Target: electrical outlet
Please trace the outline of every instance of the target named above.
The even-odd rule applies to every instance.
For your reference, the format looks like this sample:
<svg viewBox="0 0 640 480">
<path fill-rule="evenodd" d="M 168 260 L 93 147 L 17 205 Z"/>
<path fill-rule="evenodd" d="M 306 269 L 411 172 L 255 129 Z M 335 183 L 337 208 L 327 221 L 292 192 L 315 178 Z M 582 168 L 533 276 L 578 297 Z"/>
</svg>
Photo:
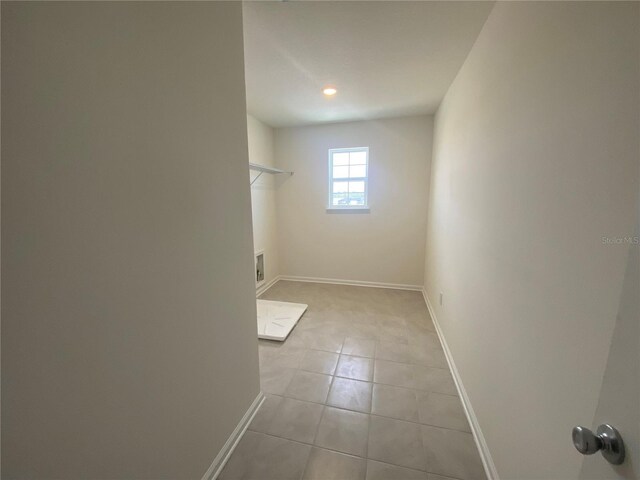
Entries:
<svg viewBox="0 0 640 480">
<path fill-rule="evenodd" d="M 442 307 L 443 304 L 443 294 L 441 291 L 439 297 L 439 302 Z"/>
</svg>

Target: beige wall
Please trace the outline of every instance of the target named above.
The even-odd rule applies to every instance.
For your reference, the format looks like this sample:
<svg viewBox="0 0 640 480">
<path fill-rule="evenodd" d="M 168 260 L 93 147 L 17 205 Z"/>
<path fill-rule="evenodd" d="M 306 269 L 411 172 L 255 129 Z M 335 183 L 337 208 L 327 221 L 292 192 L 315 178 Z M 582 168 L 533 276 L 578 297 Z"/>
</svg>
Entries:
<svg viewBox="0 0 640 480">
<path fill-rule="evenodd" d="M 237 3 L 2 3 L 2 478 L 119 479 L 200 479 L 259 391 L 252 255 L 252 239 L 244 90 L 241 5 Z"/>
<path fill-rule="evenodd" d="M 432 117 L 420 116 L 402 118 L 291 128 L 277 129 L 275 147 L 277 166 L 295 172 L 293 176 L 281 182 L 277 191 L 277 207 L 281 274 L 286 275 L 411 285 L 422 285 L 431 145 Z M 370 213 L 326 213 L 328 193 L 328 149 L 332 148 L 368 146 L 370 159 L 369 180 L 369 195 Z"/>
<path fill-rule="evenodd" d="M 279 275 L 278 238 L 276 210 L 276 176 L 263 173 L 251 187 L 251 196 L 254 246 L 255 252 L 264 251 L 265 280 L 261 287 L 266 286 Z M 248 114 L 247 118 L 248 134 L 249 162 L 270 167 L 275 167 L 274 154 L 274 130 L 270 127 Z M 257 178 L 259 172 L 251 171 L 251 180 Z"/>
<path fill-rule="evenodd" d="M 436 116 L 426 262 L 426 287 L 501 478 L 576 478 L 583 460 L 570 443 L 571 427 L 593 421 L 620 302 L 629 245 L 603 245 L 602 237 L 632 236 L 637 216 L 639 103 L 639 5 L 635 3 L 503 3 L 497 3 Z M 444 306 L 438 305 L 438 293 L 444 293 Z"/>
</svg>

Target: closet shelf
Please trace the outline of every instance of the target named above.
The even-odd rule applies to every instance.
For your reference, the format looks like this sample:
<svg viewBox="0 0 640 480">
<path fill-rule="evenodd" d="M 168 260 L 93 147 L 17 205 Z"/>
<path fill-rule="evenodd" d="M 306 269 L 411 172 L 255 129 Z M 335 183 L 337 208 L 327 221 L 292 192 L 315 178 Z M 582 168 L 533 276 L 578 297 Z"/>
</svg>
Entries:
<svg viewBox="0 0 640 480">
<path fill-rule="evenodd" d="M 293 175 L 293 172 L 270 167 L 263 166 L 257 164 L 249 163 L 250 170 L 258 171 L 260 173 L 250 182 L 251 186 L 263 173 L 276 174 L 284 174 Z"/>
</svg>

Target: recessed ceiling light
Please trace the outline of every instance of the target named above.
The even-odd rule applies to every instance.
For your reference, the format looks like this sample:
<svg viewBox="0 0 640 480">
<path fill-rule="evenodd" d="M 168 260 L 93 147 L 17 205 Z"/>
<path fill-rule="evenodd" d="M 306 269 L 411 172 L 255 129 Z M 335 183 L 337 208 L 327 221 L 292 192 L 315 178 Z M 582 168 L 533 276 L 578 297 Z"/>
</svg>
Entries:
<svg viewBox="0 0 640 480">
<path fill-rule="evenodd" d="M 324 95 L 328 96 L 332 96 L 336 94 L 337 93 L 337 89 L 335 87 L 329 86 L 327 86 L 323 88 L 323 91 Z"/>
</svg>

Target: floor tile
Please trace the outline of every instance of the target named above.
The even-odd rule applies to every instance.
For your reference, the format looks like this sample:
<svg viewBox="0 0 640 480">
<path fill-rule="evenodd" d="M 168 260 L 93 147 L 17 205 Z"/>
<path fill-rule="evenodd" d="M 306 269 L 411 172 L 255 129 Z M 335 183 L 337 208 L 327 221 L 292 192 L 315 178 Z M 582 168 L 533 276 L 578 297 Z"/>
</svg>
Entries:
<svg viewBox="0 0 640 480">
<path fill-rule="evenodd" d="M 343 346 L 342 350 L 342 354 L 360 356 L 364 357 L 373 358 L 375 351 L 375 340 L 367 338 L 346 337 Z"/>
<path fill-rule="evenodd" d="M 293 348 L 306 351 L 307 347 L 303 341 L 302 330 L 295 326 L 291 333 L 289 335 L 284 342 L 285 346 L 293 349 Z"/>
<path fill-rule="evenodd" d="M 420 333 L 422 334 L 412 335 L 409 339 L 409 345 L 416 346 L 424 350 L 432 350 L 434 349 L 442 351 L 442 346 L 438 337 L 437 334 L 427 333 Z"/>
<path fill-rule="evenodd" d="M 337 451 L 364 457 L 366 454 L 369 423 L 369 416 L 365 414 L 326 406 L 317 433 L 314 444 L 318 446 Z"/>
<path fill-rule="evenodd" d="M 423 349 L 420 347 L 410 345 L 408 357 L 409 357 L 408 363 L 441 368 L 448 368 L 446 358 L 442 350 L 434 349 Z"/>
<path fill-rule="evenodd" d="M 273 347 L 266 347 L 259 343 L 258 354 L 259 352 L 259 362 L 261 366 L 266 365 L 271 359 L 275 357 L 279 354 L 279 350 Z"/>
<path fill-rule="evenodd" d="M 415 388 L 417 389 L 440 393 L 452 395 L 458 395 L 458 393 L 452 376 L 447 369 L 430 367 L 418 365 L 413 365 L 413 373 L 415 381 Z"/>
<path fill-rule="evenodd" d="M 418 401 L 420 422 L 424 424 L 463 431 L 470 432 L 470 428 L 459 397 L 431 392 L 418 392 Z"/>
<path fill-rule="evenodd" d="M 404 344 L 408 344 L 408 333 L 406 329 L 407 328 L 390 325 L 378 325 L 379 331 L 379 339 L 391 342 Z"/>
<path fill-rule="evenodd" d="M 383 360 L 376 360 L 374 370 L 374 382 L 383 384 L 399 386 L 409 388 L 415 388 L 415 365 L 404 364 L 395 362 L 391 362 Z"/>
<path fill-rule="evenodd" d="M 418 412 L 418 405 L 415 391 L 401 387 L 379 384 L 374 384 L 372 400 L 372 413 L 377 415 L 415 422 L 419 421 Z"/>
<path fill-rule="evenodd" d="M 374 324 L 369 324 L 361 322 L 352 323 L 349 327 L 349 336 L 352 337 L 367 339 L 372 340 L 375 342 L 379 337 L 378 327 Z"/>
<path fill-rule="evenodd" d="M 376 347 L 376 351 L 375 353 L 376 359 L 392 361 L 403 363 L 410 363 L 412 358 L 409 350 L 409 346 L 401 343 L 396 343 L 383 341 L 379 341 Z"/>
<path fill-rule="evenodd" d="M 407 327 L 408 336 L 411 344 L 411 340 L 413 336 L 428 334 L 432 334 L 436 335 L 435 328 L 429 329 L 429 327 L 424 325 L 418 325 L 414 323 L 408 322 Z"/>
<path fill-rule="evenodd" d="M 275 415 L 280 404 L 284 397 L 268 394 L 266 394 L 263 402 L 248 428 L 250 430 L 266 433 L 272 420 Z"/>
<path fill-rule="evenodd" d="M 465 480 L 482 480 L 486 478 L 476 445 L 471 434 L 437 427 L 423 426 L 422 431 L 425 450 L 430 472 Z"/>
<path fill-rule="evenodd" d="M 372 460 L 367 460 L 367 471 L 366 480 L 428 480 L 426 472 L 406 468 L 388 464 Z"/>
<path fill-rule="evenodd" d="M 295 399 L 319 403 L 325 403 L 331 382 L 331 376 L 316 373 L 301 371 L 297 371 L 293 377 L 284 395 Z"/>
<path fill-rule="evenodd" d="M 275 354 L 279 352 L 284 346 L 285 342 L 274 341 L 262 339 L 258 339 L 259 354 Z"/>
<path fill-rule="evenodd" d="M 248 430 L 246 431 L 227 462 L 217 480 L 226 480 L 251 479 L 251 468 L 257 461 L 255 455 L 258 449 L 260 442 L 266 435 Z"/>
<path fill-rule="evenodd" d="M 366 463 L 365 459 L 339 453 L 319 448 L 314 447 L 311 452 L 304 475 L 303 480 L 364 480 L 366 471 Z"/>
<path fill-rule="evenodd" d="M 283 395 L 297 371 L 292 369 L 283 369 L 275 367 L 260 367 L 260 374 L 261 388 L 264 393 L 268 393 L 276 395 Z"/>
<path fill-rule="evenodd" d="M 325 350 L 334 351 L 333 345 L 337 344 L 337 340 L 342 340 L 347 335 L 348 331 L 347 326 L 339 321 L 331 319 L 320 319 L 309 325 L 304 329 L 311 335 L 307 335 L 305 343 L 312 348 L 318 348 L 318 346 L 323 346 Z"/>
<path fill-rule="evenodd" d="M 276 436 L 305 443 L 312 443 L 325 406 L 315 403 L 306 402 L 289 398 L 285 398 L 280 404 L 276 414 L 275 414 L 266 433 Z"/>
<path fill-rule="evenodd" d="M 337 337 L 331 335 L 321 334 L 314 333 L 314 334 L 305 339 L 305 345 L 311 349 L 327 351 L 335 353 L 340 353 L 343 344 L 344 338 L 340 337 L 336 338 Z"/>
<path fill-rule="evenodd" d="M 311 451 L 311 446 L 306 445 L 252 431 L 247 431 L 219 476 L 219 480 L 300 480 Z"/>
<path fill-rule="evenodd" d="M 276 355 L 269 355 L 262 361 L 261 366 L 269 368 L 278 368 L 282 369 L 291 368 L 298 368 L 306 350 L 302 348 L 287 348 L 285 349 L 280 349 Z"/>
<path fill-rule="evenodd" d="M 362 412 L 369 413 L 371 408 L 371 404 L 372 384 L 367 382 L 335 377 L 328 396 L 327 404 L 338 407 Z"/>
<path fill-rule="evenodd" d="M 426 462 L 421 435 L 420 425 L 398 420 L 375 416 L 371 416 L 368 449 L 368 458 L 400 466 L 421 470 L 426 470 Z"/>
<path fill-rule="evenodd" d="M 319 350 L 313 350 L 309 349 L 300 363 L 299 369 L 324 374 L 333 375 L 338 361 L 339 356 L 337 353 L 327 352 Z"/>
<path fill-rule="evenodd" d="M 369 382 L 373 380 L 373 359 L 342 354 L 340 357 L 335 373 L 336 376 L 354 379 L 356 380 L 369 381 Z"/>
<path fill-rule="evenodd" d="M 419 311 L 415 311 L 404 315 L 405 320 L 407 324 L 408 329 L 416 333 L 426 333 L 430 332 L 432 333 L 436 333 L 435 325 L 433 323 L 427 311 L 423 311 L 422 309 Z"/>
<path fill-rule="evenodd" d="M 262 389 L 267 397 L 223 472 L 222 480 L 237 479 L 284 480 L 291 478 L 357 480 L 420 480 L 482 479 L 484 474 L 471 435 L 466 432 L 417 423 L 422 419 L 454 428 L 465 428 L 466 420 L 453 400 L 457 392 L 433 324 L 419 292 L 279 281 L 262 298 L 308 304 L 309 308 L 285 342 L 258 341 Z M 414 402 L 407 392 L 415 393 Z"/>
</svg>

